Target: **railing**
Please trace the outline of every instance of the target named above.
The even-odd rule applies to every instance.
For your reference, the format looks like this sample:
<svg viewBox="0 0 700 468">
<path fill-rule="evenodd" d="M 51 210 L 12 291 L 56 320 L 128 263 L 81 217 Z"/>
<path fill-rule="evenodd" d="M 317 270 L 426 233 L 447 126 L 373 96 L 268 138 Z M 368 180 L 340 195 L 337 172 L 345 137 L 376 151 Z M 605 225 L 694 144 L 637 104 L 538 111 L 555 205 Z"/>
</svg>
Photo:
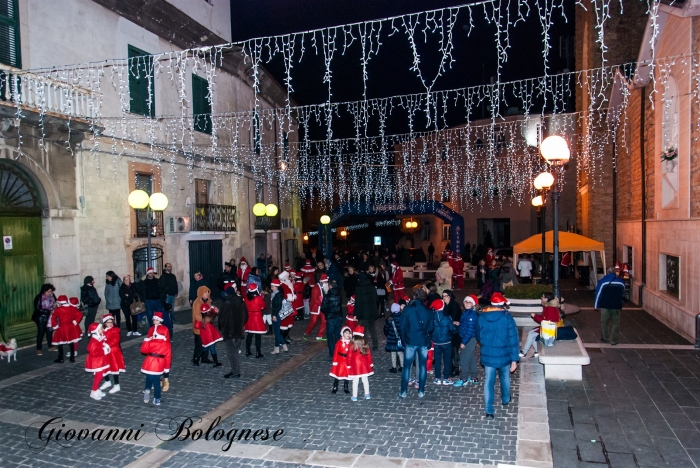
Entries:
<svg viewBox="0 0 700 468">
<path fill-rule="evenodd" d="M 10 102 L 34 109 L 39 112 L 57 113 L 72 117 L 85 118 L 97 116 L 97 107 L 99 100 L 91 91 L 35 74 L 24 72 L 19 72 L 13 68 L 0 65 L 0 101 Z"/>
<path fill-rule="evenodd" d="M 155 237 L 160 237 L 164 236 L 164 228 L 165 230 L 163 213 L 161 210 L 156 212 L 151 212 L 157 221 L 157 226 L 150 228 L 154 230 L 150 234 Z M 148 234 L 148 227 L 138 222 L 139 218 L 145 219 L 145 215 L 144 210 L 136 210 L 136 220 L 137 218 L 136 227 L 137 229 L 136 234 L 136 238 L 146 238 Z"/>
<path fill-rule="evenodd" d="M 281 230 L 281 217 L 279 212 L 277 215 L 271 218 L 265 217 L 269 219 L 270 224 L 269 225 L 268 230 Z M 255 221 L 254 230 L 264 230 L 263 225 L 263 217 L 255 217 Z"/>
<path fill-rule="evenodd" d="M 193 225 L 191 230 L 198 231 L 207 231 L 234 232 L 237 230 L 235 217 L 236 213 L 236 207 L 229 205 L 201 204 L 196 204 L 194 208 Z"/>
</svg>

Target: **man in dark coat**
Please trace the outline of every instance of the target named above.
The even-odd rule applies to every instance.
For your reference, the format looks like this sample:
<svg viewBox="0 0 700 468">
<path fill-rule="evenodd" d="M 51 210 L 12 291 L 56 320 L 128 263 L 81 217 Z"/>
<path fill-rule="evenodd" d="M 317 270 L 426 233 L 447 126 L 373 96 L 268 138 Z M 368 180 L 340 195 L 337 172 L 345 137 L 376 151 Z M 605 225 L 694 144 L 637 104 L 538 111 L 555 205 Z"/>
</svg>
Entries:
<svg viewBox="0 0 700 468">
<path fill-rule="evenodd" d="M 153 326 L 152 320 L 153 316 L 156 311 L 162 311 L 163 307 L 162 308 L 161 291 L 159 281 L 155 274 L 155 270 L 150 266 L 147 270 L 146 278 L 140 282 L 139 286 L 141 290 L 142 296 L 146 306 L 146 311 L 149 327 Z"/>
<path fill-rule="evenodd" d="M 404 347 L 404 361 L 399 398 L 407 398 L 408 383 L 413 363 L 417 356 L 418 360 L 416 375 L 417 374 L 419 386 L 418 397 L 423 398 L 425 394 L 425 385 L 427 377 L 427 360 L 428 352 L 431 342 L 431 337 L 435 326 L 432 312 L 425 307 L 426 293 L 424 289 L 420 288 L 414 290 L 412 301 L 403 309 L 399 329 Z"/>
<path fill-rule="evenodd" d="M 342 311 L 340 288 L 335 282 L 331 281 L 331 287 L 324 296 L 321 307 L 321 313 L 324 314 L 326 321 L 326 334 L 330 357 L 333 358 L 335 345 L 340 336 L 340 331 L 343 318 Z"/>
<path fill-rule="evenodd" d="M 239 352 L 241 343 L 245 337 L 244 326 L 248 318 L 247 308 L 243 299 L 239 294 L 235 282 L 227 284 L 227 288 L 224 291 L 224 297 L 218 319 L 218 324 L 223 340 L 231 367 L 230 372 L 223 376 L 227 378 L 233 377 L 237 378 L 241 377 Z"/>
<path fill-rule="evenodd" d="M 199 287 L 204 286 L 209 287 L 206 281 L 201 272 L 197 271 L 193 273 L 193 278 L 190 283 L 189 292 L 189 301 L 191 306 L 197 298 L 197 291 Z"/>
<path fill-rule="evenodd" d="M 618 339 L 621 309 L 625 292 L 625 285 L 623 281 L 616 276 L 614 268 L 608 268 L 607 273 L 598 283 L 596 287 L 595 303 L 594 304 L 595 308 L 601 310 L 601 341 L 605 343 L 608 342 L 612 345 L 618 345 Z M 610 333 L 607 331 L 610 326 Z"/>
<path fill-rule="evenodd" d="M 226 261 L 224 270 L 219 276 L 217 282 L 217 286 L 222 293 L 222 299 L 224 296 L 224 291 L 227 284 L 232 281 L 239 283 L 235 270 L 233 270 L 232 265 Z M 236 285 L 239 286 L 239 284 Z"/>
<path fill-rule="evenodd" d="M 374 323 L 377 312 L 377 295 L 376 288 L 366 272 L 363 271 L 359 274 L 357 287 L 355 293 L 356 298 L 355 303 L 355 315 L 358 319 L 359 323 L 364 327 L 366 332 L 369 331 L 372 341 L 373 350 L 378 350 L 378 341 Z"/>
<path fill-rule="evenodd" d="M 354 266 L 350 265 L 348 267 L 348 271 L 347 275 L 344 280 L 343 284 L 343 288 L 345 292 L 347 300 L 348 299 L 355 294 L 356 289 L 358 282 L 358 276 L 355 270 Z"/>
<path fill-rule="evenodd" d="M 178 294 L 178 289 L 177 278 L 172 272 L 172 265 L 168 263 L 164 265 L 164 270 L 159 279 L 160 287 L 164 302 L 170 304 L 174 311 L 175 300 Z"/>
<path fill-rule="evenodd" d="M 95 320 L 97 310 L 101 301 L 97 291 L 94 285 L 94 279 L 91 275 L 84 278 L 84 283 L 81 287 L 81 301 L 87 308 L 86 319 L 84 323 L 85 329 L 84 337 L 88 337 L 87 330 L 90 324 L 92 324 Z"/>
</svg>

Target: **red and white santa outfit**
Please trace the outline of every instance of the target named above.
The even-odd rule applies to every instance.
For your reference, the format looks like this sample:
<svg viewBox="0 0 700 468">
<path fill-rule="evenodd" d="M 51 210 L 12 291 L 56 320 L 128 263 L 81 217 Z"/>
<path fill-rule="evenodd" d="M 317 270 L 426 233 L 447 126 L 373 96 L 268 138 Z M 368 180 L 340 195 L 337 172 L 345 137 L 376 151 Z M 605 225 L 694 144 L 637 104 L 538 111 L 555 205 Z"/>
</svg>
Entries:
<svg viewBox="0 0 700 468">
<path fill-rule="evenodd" d="M 289 263 L 290 262 L 285 262 L 284 266 L 284 270 L 289 273 L 291 271 L 291 267 Z"/>
<path fill-rule="evenodd" d="M 355 302 L 355 294 L 350 299 L 347 304 L 347 313 L 344 326 L 350 328 L 350 330 L 354 332 L 355 328 L 360 324 L 357 318 L 354 314 Z"/>
<path fill-rule="evenodd" d="M 404 296 L 404 288 L 405 290 L 403 272 L 399 266 L 398 262 L 395 261 L 391 263 L 392 272 L 391 281 L 393 289 L 394 303 L 398 303 L 400 299 Z"/>
<path fill-rule="evenodd" d="M 325 273 L 320 276 L 319 283 L 313 286 L 312 289 L 310 301 L 310 310 L 311 318 L 304 334 L 304 338 L 311 334 L 317 323 L 320 321 L 320 327 L 316 340 L 323 340 L 326 330 L 326 321 L 325 316 L 321 312 L 321 307 L 325 293 L 323 287 L 328 284 L 328 277 Z"/>
<path fill-rule="evenodd" d="M 168 377 L 172 359 L 172 352 L 169 333 L 167 328 L 162 324 L 163 320 L 163 316 L 162 312 L 155 312 L 153 318 L 153 325 L 141 346 L 140 352 L 145 356 L 141 369 L 142 373 L 146 374 L 146 380 L 144 392 L 144 403 L 150 402 L 150 390 L 152 386 L 154 390 L 154 405 L 160 405 L 161 390 L 160 379 L 161 375 Z"/>
<path fill-rule="evenodd" d="M 222 335 L 221 335 L 216 327 L 212 322 L 213 318 L 219 310 L 206 303 L 201 305 L 200 310 L 204 320 L 195 322 L 195 328 L 200 330 L 200 335 L 202 342 L 202 346 L 206 348 L 207 347 L 215 344 L 216 342 L 223 341 Z"/>
<path fill-rule="evenodd" d="M 240 281 L 243 286 L 247 285 L 249 276 L 251 269 L 246 260 L 243 256 L 240 261 L 239 266 L 237 270 L 237 275 Z"/>
<path fill-rule="evenodd" d="M 284 300 L 285 298 L 292 306 L 294 309 L 294 304 L 296 300 L 296 296 L 294 292 L 294 283 L 289 271 L 283 271 L 278 277 L 280 281 L 280 291 Z M 284 331 L 293 327 L 295 318 L 297 315 L 296 309 L 294 312 L 280 322 L 280 330 Z"/>
<path fill-rule="evenodd" d="M 455 289 L 458 290 L 464 288 L 464 262 L 461 255 L 457 254 L 454 260 L 453 265 L 454 276 L 453 274 L 453 288 L 455 284 L 456 285 Z"/>
<path fill-rule="evenodd" d="M 340 337 L 335 346 L 331 369 L 329 375 L 337 380 L 349 380 L 348 355 L 351 346 L 353 346 L 352 339 L 346 340 L 343 335 L 346 330 L 348 330 L 352 333 L 350 327 L 345 326 L 341 328 Z M 334 388 L 337 388 L 337 382 L 334 382 Z"/>
<path fill-rule="evenodd" d="M 88 354 L 85 363 L 85 370 L 94 374 L 92 389 L 90 397 L 96 400 L 100 400 L 106 395 L 98 389 L 105 372 L 110 366 L 108 356 L 111 350 L 109 346 L 106 342 L 106 338 L 103 333 L 102 325 L 98 323 L 91 323 L 88 328 L 88 333 L 91 337 L 88 343 L 87 350 Z"/>
<path fill-rule="evenodd" d="M 365 399 L 369 399 L 370 393 L 368 377 L 374 374 L 373 367 L 373 363 L 371 351 L 365 342 L 366 355 L 362 353 L 353 342 L 350 347 L 347 358 L 348 366 L 348 376 L 352 381 L 352 399 L 356 402 L 358 393 L 359 381 L 362 380 L 365 393 Z M 353 333 L 353 338 L 361 336 L 364 342 L 364 327 L 358 326 Z"/>
<path fill-rule="evenodd" d="M 303 276 L 301 272 L 295 272 L 295 278 L 293 291 L 295 295 L 295 299 L 293 303 L 293 307 L 296 312 L 295 320 L 302 320 L 304 317 L 304 308 L 303 291 L 305 286 L 303 282 Z"/>
<path fill-rule="evenodd" d="M 309 278 L 309 284 L 314 287 L 315 281 L 315 267 L 311 265 L 311 261 L 310 259 L 306 259 L 304 267 L 301 270 L 304 278 Z"/>
<path fill-rule="evenodd" d="M 244 298 L 248 313 L 248 318 L 244 326 L 244 330 L 246 333 L 259 334 L 265 334 L 267 331 L 267 327 L 263 320 L 263 312 L 266 306 L 264 300 L 260 294 L 258 287 L 255 283 L 252 283 L 247 286 L 247 293 L 258 293 L 251 299 L 248 299 L 248 294 Z"/>
<path fill-rule="evenodd" d="M 491 263 L 495 258 L 492 248 L 489 248 L 485 256 L 486 265 L 490 267 Z"/>
<path fill-rule="evenodd" d="M 105 314 L 102 318 L 102 322 L 104 329 L 105 339 L 111 350 L 108 359 L 110 366 L 105 372 L 105 381 L 100 388 L 101 391 L 111 387 L 108 393 L 112 394 L 120 391 L 119 374 L 125 372 L 125 364 L 120 344 L 121 340 L 120 329 L 114 326 L 114 316 L 110 314 Z M 110 382 L 110 374 L 114 382 Z M 111 327 L 108 325 L 111 320 Z"/>
<path fill-rule="evenodd" d="M 55 362 L 63 362 L 63 345 L 67 344 L 69 349 L 68 354 L 73 363 L 75 359 L 71 351 L 77 349 L 77 343 L 81 340 L 82 334 L 80 323 L 83 318 L 83 314 L 76 308 L 70 306 L 66 296 L 62 295 L 57 298 L 58 307 L 54 309 L 49 318 L 48 323 L 48 327 L 53 329 L 52 341 L 52 345 L 58 347 L 58 357 Z"/>
</svg>

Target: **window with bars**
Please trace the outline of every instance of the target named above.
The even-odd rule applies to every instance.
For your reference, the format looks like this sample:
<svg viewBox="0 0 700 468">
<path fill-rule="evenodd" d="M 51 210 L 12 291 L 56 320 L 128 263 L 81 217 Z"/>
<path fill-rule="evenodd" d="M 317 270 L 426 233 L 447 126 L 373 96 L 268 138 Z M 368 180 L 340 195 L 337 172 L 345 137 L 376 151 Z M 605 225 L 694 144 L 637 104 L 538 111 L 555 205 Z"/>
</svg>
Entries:
<svg viewBox="0 0 700 468">
<path fill-rule="evenodd" d="M 155 116 L 155 100 L 153 70 L 153 58 L 149 53 L 129 45 L 128 47 L 129 69 L 130 112 L 136 114 L 153 117 Z"/>
<path fill-rule="evenodd" d="M 442 240 L 445 241 L 449 241 L 450 239 L 450 227 L 452 227 L 448 224 L 444 224 L 442 230 Z"/>
<path fill-rule="evenodd" d="M 7 65 L 17 68 L 22 68 L 21 58 L 18 5 L 18 0 L 0 0 L 0 62 Z"/>
<path fill-rule="evenodd" d="M 209 94 L 209 88 L 207 80 L 196 75 L 192 75 L 192 83 L 193 97 L 192 101 L 193 107 L 194 129 L 200 132 L 210 134 L 212 133 L 212 119 L 211 115 L 212 109 L 211 103 L 208 96 Z"/>
<path fill-rule="evenodd" d="M 209 195 L 209 189 L 210 181 L 202 179 L 195 179 L 195 192 L 196 204 L 210 204 Z"/>
</svg>

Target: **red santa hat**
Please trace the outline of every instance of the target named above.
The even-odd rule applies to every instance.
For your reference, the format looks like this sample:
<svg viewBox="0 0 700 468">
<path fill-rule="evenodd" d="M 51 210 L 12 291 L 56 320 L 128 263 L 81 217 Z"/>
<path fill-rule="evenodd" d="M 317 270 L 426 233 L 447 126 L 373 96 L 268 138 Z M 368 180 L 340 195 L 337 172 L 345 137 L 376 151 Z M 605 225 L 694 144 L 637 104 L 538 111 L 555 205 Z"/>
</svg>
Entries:
<svg viewBox="0 0 700 468">
<path fill-rule="evenodd" d="M 112 320 L 114 323 L 114 317 L 113 315 L 108 313 L 109 314 L 104 314 L 102 318 L 102 323 L 104 323 L 109 320 Z"/>
<path fill-rule="evenodd" d="M 348 303 L 350 304 L 354 304 L 356 299 L 356 296 L 354 295 L 352 295 L 349 300 Z"/>
<path fill-rule="evenodd" d="M 57 298 L 56 302 L 60 305 L 67 305 L 68 303 L 68 297 L 65 295 L 61 295 Z"/>
<path fill-rule="evenodd" d="M 310 259 L 306 259 L 305 261 L 305 265 L 311 265 L 311 261 Z"/>
<path fill-rule="evenodd" d="M 360 325 L 359 325 L 354 329 L 353 334 L 355 336 L 360 336 L 364 337 L 364 327 Z"/>
<path fill-rule="evenodd" d="M 236 285 L 235 281 L 224 281 L 224 289 L 225 291 L 231 288 L 234 288 L 235 290 Z"/>
<path fill-rule="evenodd" d="M 618 262 L 616 262 L 615 267 L 616 270 L 620 270 L 621 268 L 620 263 Z"/>
<path fill-rule="evenodd" d="M 239 264 L 239 265 L 241 264 L 245 264 L 247 265 L 248 263 L 246 259 L 244 258 L 246 257 L 241 257 Z"/>
<path fill-rule="evenodd" d="M 248 293 L 249 292 L 254 292 L 259 291 L 258 287 L 256 283 L 249 283 L 247 286 Z"/>
<path fill-rule="evenodd" d="M 161 312 L 154 312 L 154 314 L 152 320 L 157 320 L 161 322 L 163 322 L 163 313 Z"/>
<path fill-rule="evenodd" d="M 509 303 L 506 299 L 500 292 L 495 292 L 491 297 L 491 304 L 495 306 L 500 306 L 509 304 Z"/>
<path fill-rule="evenodd" d="M 289 272 L 291 270 L 291 266 L 290 266 L 289 262 L 285 262 L 284 267 L 285 271 Z"/>
<path fill-rule="evenodd" d="M 464 303 L 468 302 L 472 303 L 473 306 L 476 306 L 478 303 L 478 299 L 476 295 L 472 294 L 470 294 L 464 298 Z"/>
<path fill-rule="evenodd" d="M 281 283 L 280 279 L 273 279 L 271 282 L 271 286 L 281 287 Z"/>
<path fill-rule="evenodd" d="M 442 299 L 436 299 L 430 304 L 430 308 L 437 312 L 443 310 L 445 305 Z"/>
<path fill-rule="evenodd" d="M 341 329 L 340 333 L 340 337 L 342 338 L 344 334 L 344 331 L 350 331 L 352 334 L 352 330 L 351 328 L 347 326 L 343 326 Z"/>
<path fill-rule="evenodd" d="M 297 280 L 301 280 L 303 275 L 304 274 L 300 271 L 293 271 Z M 290 273 L 292 273 L 291 271 Z"/>
<path fill-rule="evenodd" d="M 328 278 L 327 274 L 323 273 L 325 274 L 321 274 L 320 278 L 320 282 L 328 282 L 329 279 Z"/>
<path fill-rule="evenodd" d="M 457 254 L 456 257 L 457 260 L 462 260 L 462 258 L 461 254 Z"/>
<path fill-rule="evenodd" d="M 154 268 L 150 267 L 148 267 L 146 271 L 146 274 L 153 273 L 155 274 L 155 272 Z"/>
<path fill-rule="evenodd" d="M 78 307 L 80 303 L 80 300 L 76 297 L 71 297 L 69 300 L 70 305 L 75 306 L 73 307 Z"/>
<path fill-rule="evenodd" d="M 397 261 L 393 261 L 392 263 L 391 261 L 391 266 L 398 269 L 399 265 Z"/>
<path fill-rule="evenodd" d="M 88 327 L 88 334 L 92 335 L 95 334 L 99 333 L 102 329 L 102 325 L 100 323 L 94 322 L 95 323 L 91 323 Z"/>
<path fill-rule="evenodd" d="M 294 276 L 296 277 L 298 275 L 297 271 L 294 270 L 290 268 L 288 271 L 288 272 L 290 276 Z"/>
</svg>

